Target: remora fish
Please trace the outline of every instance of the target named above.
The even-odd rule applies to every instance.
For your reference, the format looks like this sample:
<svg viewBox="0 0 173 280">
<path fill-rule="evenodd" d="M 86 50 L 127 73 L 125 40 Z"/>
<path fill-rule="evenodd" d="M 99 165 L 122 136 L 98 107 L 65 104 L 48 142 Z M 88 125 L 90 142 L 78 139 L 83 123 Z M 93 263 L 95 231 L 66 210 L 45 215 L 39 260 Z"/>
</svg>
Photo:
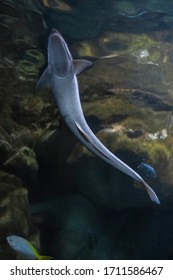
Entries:
<svg viewBox="0 0 173 280">
<path fill-rule="evenodd" d="M 30 242 L 23 238 L 19 236 L 13 235 L 7 237 L 7 241 L 11 248 L 22 255 L 28 259 L 35 259 L 44 260 L 53 259 L 52 257 L 46 256 L 41 256 L 38 252 L 33 246 Z"/>
<path fill-rule="evenodd" d="M 67 125 L 80 142 L 89 150 L 96 155 L 111 165 L 116 168 L 138 181 L 142 183 L 149 195 L 152 201 L 158 204 L 161 204 L 156 194 L 137 172 L 136 172 L 107 149 L 98 139 L 93 133 L 87 124 L 85 119 L 83 113 L 80 101 L 78 85 L 77 79 L 76 75 L 93 63 L 89 61 L 77 59 L 73 60 L 67 45 L 61 35 L 56 29 L 52 29 L 49 37 L 48 44 L 48 66 L 42 75 L 36 86 L 36 90 L 37 89 L 41 88 L 50 82 L 55 101 L 59 109 L 61 115 Z"/>
</svg>

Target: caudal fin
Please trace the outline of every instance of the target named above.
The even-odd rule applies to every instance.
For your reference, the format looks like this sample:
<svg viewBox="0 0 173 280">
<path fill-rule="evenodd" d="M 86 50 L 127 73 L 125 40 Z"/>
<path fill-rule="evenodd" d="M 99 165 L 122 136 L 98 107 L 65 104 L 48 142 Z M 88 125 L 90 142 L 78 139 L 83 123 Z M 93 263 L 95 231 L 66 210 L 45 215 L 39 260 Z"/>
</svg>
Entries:
<svg viewBox="0 0 173 280">
<path fill-rule="evenodd" d="M 150 186 L 143 180 L 142 182 L 146 189 L 146 190 L 148 193 L 152 201 L 155 202 L 155 203 L 160 205 L 160 202 L 156 194 Z"/>
<path fill-rule="evenodd" d="M 41 260 L 50 260 L 55 259 L 51 256 L 45 256 L 39 255 L 38 259 Z"/>
</svg>

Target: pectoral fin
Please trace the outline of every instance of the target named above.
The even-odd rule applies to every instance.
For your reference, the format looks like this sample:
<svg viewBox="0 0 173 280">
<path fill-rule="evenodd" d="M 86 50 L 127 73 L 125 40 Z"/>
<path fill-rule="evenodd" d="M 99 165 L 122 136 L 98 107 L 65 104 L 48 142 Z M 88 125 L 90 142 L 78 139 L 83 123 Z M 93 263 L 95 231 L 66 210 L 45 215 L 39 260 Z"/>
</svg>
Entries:
<svg viewBox="0 0 173 280">
<path fill-rule="evenodd" d="M 39 90 L 45 87 L 48 87 L 50 84 L 50 79 L 49 68 L 47 67 L 41 76 L 36 85 L 36 90 Z"/>
<path fill-rule="evenodd" d="M 85 69 L 93 64 L 91 61 L 82 59 L 75 59 L 77 60 L 73 60 L 74 71 L 76 75 L 77 75 Z"/>
</svg>

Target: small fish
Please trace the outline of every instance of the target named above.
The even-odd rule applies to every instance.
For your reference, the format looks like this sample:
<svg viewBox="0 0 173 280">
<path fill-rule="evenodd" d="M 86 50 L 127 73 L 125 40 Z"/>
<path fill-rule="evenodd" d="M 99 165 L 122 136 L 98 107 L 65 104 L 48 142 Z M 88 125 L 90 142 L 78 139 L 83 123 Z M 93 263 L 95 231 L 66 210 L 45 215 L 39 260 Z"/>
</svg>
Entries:
<svg viewBox="0 0 173 280">
<path fill-rule="evenodd" d="M 145 163 L 144 159 L 138 167 L 145 176 L 149 178 L 156 178 L 157 176 L 156 172 L 152 166 L 146 163 Z"/>
<path fill-rule="evenodd" d="M 16 251 L 18 253 L 24 256 L 25 258 L 33 260 L 35 259 L 42 260 L 48 260 L 53 259 L 52 257 L 48 256 L 41 256 L 31 243 L 25 239 L 19 236 L 13 235 L 6 237 L 8 243 L 12 249 Z"/>
</svg>

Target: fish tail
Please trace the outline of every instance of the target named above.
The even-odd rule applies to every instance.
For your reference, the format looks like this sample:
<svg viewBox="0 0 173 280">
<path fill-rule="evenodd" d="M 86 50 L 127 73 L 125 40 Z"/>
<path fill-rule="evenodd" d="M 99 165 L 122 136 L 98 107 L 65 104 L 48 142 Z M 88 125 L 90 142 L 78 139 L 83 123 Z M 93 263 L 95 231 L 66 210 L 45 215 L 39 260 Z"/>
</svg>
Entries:
<svg viewBox="0 0 173 280">
<path fill-rule="evenodd" d="M 156 194 L 150 186 L 143 180 L 142 182 L 146 189 L 146 190 L 150 197 L 153 202 L 155 202 L 155 203 L 160 205 L 160 202 Z"/>
<path fill-rule="evenodd" d="M 55 259 L 51 256 L 45 256 L 39 255 L 38 259 L 41 260 L 50 260 Z"/>
</svg>

